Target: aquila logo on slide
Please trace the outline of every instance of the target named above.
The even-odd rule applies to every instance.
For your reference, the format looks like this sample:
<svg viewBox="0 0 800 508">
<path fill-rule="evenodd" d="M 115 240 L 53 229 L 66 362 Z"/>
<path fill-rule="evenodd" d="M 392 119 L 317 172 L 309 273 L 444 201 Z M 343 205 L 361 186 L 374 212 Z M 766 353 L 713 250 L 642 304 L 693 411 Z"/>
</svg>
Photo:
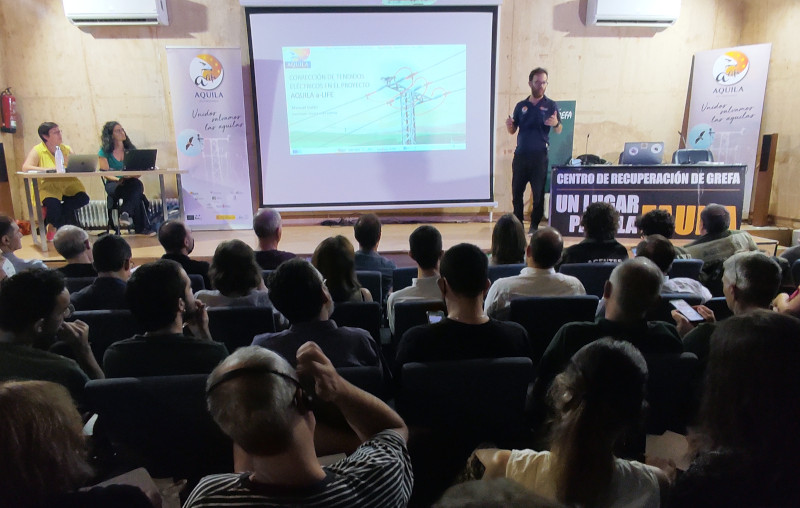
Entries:
<svg viewBox="0 0 800 508">
<path fill-rule="evenodd" d="M 284 65 L 286 69 L 307 69 L 311 67 L 310 54 L 310 48 L 284 48 Z"/>
<path fill-rule="evenodd" d="M 745 54 L 739 51 L 728 51 L 716 59 L 712 69 L 713 76 L 716 82 L 724 86 L 731 86 L 741 81 L 745 76 L 749 68 L 749 59 Z"/>
<path fill-rule="evenodd" d="M 208 91 L 216 89 L 222 82 L 224 73 L 222 65 L 218 59 L 209 54 L 200 54 L 191 60 L 189 67 L 189 74 L 195 85 L 202 90 Z"/>
</svg>

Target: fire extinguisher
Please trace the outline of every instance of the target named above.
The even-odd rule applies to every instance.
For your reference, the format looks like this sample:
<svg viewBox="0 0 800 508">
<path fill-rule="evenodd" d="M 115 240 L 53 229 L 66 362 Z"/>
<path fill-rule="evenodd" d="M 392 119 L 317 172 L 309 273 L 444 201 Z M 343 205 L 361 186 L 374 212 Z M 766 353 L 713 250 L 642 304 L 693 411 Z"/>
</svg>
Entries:
<svg viewBox="0 0 800 508">
<path fill-rule="evenodd" d="M 0 95 L 0 111 L 2 114 L 2 123 L 0 126 L 0 131 L 10 133 L 15 133 L 17 129 L 17 122 L 16 101 L 14 96 L 12 95 L 10 87 L 7 87 Z"/>
</svg>

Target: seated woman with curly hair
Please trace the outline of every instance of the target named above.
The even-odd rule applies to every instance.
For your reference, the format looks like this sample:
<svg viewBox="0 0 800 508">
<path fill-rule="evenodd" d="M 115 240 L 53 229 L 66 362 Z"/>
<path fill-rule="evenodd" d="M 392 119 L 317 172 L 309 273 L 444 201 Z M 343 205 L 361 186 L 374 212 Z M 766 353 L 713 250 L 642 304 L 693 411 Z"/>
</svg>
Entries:
<svg viewBox="0 0 800 508">
<path fill-rule="evenodd" d="M 213 290 L 202 290 L 195 293 L 195 298 L 210 307 L 253 306 L 266 306 L 271 305 L 262 275 L 262 271 L 255 259 L 255 254 L 251 247 L 241 240 L 233 239 L 219 244 L 216 248 L 208 274 Z"/>
<path fill-rule="evenodd" d="M 596 262 L 621 262 L 629 258 L 627 248 L 614 239 L 619 226 L 620 214 L 610 203 L 602 202 L 594 202 L 587 207 L 581 219 L 581 225 L 584 229 L 584 240 L 565 249 L 560 264 Z"/>
<path fill-rule="evenodd" d="M 67 391 L 63 386 L 48 381 L 23 381 L 0 383 L 0 483 L 0 505 L 9 508 L 97 507 L 148 508 L 161 505 L 161 496 L 155 491 L 146 494 L 136 486 L 118 484 L 101 487 L 84 488 L 93 476 L 93 471 L 87 460 L 87 452 L 81 417 Z"/>
</svg>

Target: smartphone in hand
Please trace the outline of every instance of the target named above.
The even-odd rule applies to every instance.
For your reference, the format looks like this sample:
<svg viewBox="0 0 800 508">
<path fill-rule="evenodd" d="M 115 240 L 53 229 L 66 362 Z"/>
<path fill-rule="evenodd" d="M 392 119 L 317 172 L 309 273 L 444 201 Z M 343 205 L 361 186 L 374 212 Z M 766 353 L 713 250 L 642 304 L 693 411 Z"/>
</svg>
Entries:
<svg viewBox="0 0 800 508">
<path fill-rule="evenodd" d="M 432 324 L 441 321 L 444 317 L 444 312 L 442 311 L 427 311 L 427 313 L 428 323 Z"/>
<path fill-rule="evenodd" d="M 670 300 L 670 304 L 682 315 L 691 323 L 695 324 L 705 322 L 705 318 L 700 314 L 685 301 L 681 299 L 676 299 L 674 300 Z"/>
</svg>

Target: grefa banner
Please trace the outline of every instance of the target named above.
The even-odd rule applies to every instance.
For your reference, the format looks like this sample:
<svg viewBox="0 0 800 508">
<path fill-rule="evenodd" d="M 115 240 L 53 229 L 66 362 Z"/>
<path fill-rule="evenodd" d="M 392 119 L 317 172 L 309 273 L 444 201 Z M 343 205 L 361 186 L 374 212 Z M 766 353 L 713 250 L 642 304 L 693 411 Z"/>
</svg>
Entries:
<svg viewBox="0 0 800 508">
<path fill-rule="evenodd" d="M 244 109 L 241 55 L 240 48 L 185 48 L 167 47 L 167 54 L 179 169 L 189 171 L 182 179 L 186 224 L 195 229 L 248 229 L 252 227 L 252 210 Z"/>
<path fill-rule="evenodd" d="M 742 208 L 745 215 L 749 212 L 765 91 L 771 50 L 771 43 L 760 44 L 699 52 L 694 57 L 686 148 L 711 149 L 715 161 L 730 164 L 745 164 L 747 168 Z"/>
</svg>

